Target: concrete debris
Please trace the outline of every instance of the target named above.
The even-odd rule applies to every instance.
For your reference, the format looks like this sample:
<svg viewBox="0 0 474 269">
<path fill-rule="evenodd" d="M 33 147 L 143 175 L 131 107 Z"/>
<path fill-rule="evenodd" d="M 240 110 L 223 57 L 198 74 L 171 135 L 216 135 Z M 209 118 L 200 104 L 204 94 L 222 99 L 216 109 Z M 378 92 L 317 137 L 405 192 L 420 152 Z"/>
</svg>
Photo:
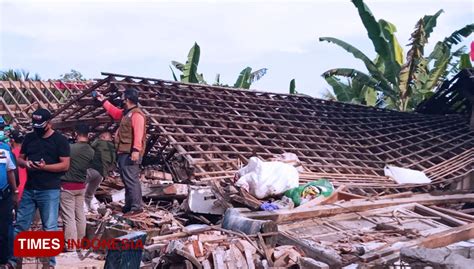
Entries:
<svg viewBox="0 0 474 269">
<path fill-rule="evenodd" d="M 186 201 L 186 205 L 189 210 L 194 213 L 206 214 L 221 215 L 224 213 L 225 209 L 220 203 L 213 192 L 211 187 L 191 186 L 190 187 L 189 195 Z"/>
<path fill-rule="evenodd" d="M 419 247 L 417 248 L 402 248 L 400 252 L 401 257 L 402 261 L 407 262 L 411 267 L 424 266 L 430 266 L 434 268 L 457 269 L 474 268 L 474 257 L 466 257 L 461 255 L 454 252 L 448 248 L 441 248 L 431 249 Z"/>
</svg>

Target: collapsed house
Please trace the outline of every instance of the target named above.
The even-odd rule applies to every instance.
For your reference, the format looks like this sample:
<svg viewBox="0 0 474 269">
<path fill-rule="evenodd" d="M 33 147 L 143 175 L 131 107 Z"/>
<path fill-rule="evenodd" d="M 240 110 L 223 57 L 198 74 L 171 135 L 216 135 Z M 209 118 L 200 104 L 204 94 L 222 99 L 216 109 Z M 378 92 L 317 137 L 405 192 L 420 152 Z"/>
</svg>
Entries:
<svg viewBox="0 0 474 269">
<path fill-rule="evenodd" d="M 420 247 L 435 249 L 474 238 L 474 219 L 469 208 L 460 208 L 474 201 L 474 194 L 470 193 L 474 177 L 474 131 L 470 126 L 474 85 L 472 70 L 467 70 L 457 76 L 417 109 L 419 113 L 409 113 L 323 100 L 301 95 L 289 95 L 167 81 L 156 79 L 104 73 L 105 78 L 72 95 L 68 102 L 54 109 L 54 127 L 66 132 L 79 123 L 90 124 L 95 131 L 114 130 L 117 126 L 91 94 L 94 90 L 100 92 L 117 104 L 125 88 L 132 87 L 139 91 L 141 108 L 147 116 L 148 134 L 142 182 L 149 216 L 145 219 L 127 219 L 106 228 L 104 223 L 112 218 L 110 214 L 96 218 L 96 225 L 90 228 L 112 237 L 124 235 L 130 230 L 144 230 L 148 236 L 142 267 L 173 268 L 177 266 L 203 268 L 260 268 L 298 266 L 302 268 L 337 268 L 353 264 L 369 267 L 390 265 L 400 261 L 400 252 L 412 262 L 421 262 L 406 248 Z M 299 184 L 304 184 L 324 177 L 335 186 L 334 194 L 323 199 L 315 199 L 296 208 L 259 212 L 262 201 L 232 185 L 237 171 L 254 156 L 268 161 L 286 153 L 294 153 L 298 158 L 290 162 L 299 168 Z M 423 172 L 432 182 L 400 184 L 385 172 L 386 166 L 401 167 Z M 102 184 L 106 193 L 121 189 L 120 182 L 115 179 Z M 204 202 L 212 202 L 211 207 L 190 209 L 188 204 Z M 120 196 L 116 191 L 107 206 L 114 207 Z M 208 188 L 204 195 L 191 197 L 191 193 Z M 219 222 L 213 217 L 224 213 L 230 216 Z M 178 206 L 187 198 L 188 209 Z M 246 210 L 228 211 L 233 207 L 246 207 Z M 453 107 L 449 113 L 436 107 Z M 185 225 L 204 224 L 192 229 Z M 227 224 L 230 218 L 239 224 Z M 473 256 L 464 256 L 469 264 Z M 425 256 L 425 264 L 432 264 Z"/>
</svg>

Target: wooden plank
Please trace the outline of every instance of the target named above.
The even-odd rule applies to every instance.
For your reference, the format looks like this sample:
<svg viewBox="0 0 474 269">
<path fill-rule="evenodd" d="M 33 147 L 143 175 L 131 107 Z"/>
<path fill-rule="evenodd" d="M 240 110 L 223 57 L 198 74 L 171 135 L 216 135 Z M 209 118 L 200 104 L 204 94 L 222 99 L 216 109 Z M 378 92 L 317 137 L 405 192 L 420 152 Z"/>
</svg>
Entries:
<svg viewBox="0 0 474 269">
<path fill-rule="evenodd" d="M 244 253 L 245 259 L 246 260 L 248 269 L 255 269 L 255 265 L 253 257 L 256 253 L 257 251 L 255 247 L 247 241 L 245 240 L 239 239 L 236 245 L 239 250 Z"/>
<path fill-rule="evenodd" d="M 437 221 L 439 222 L 447 225 L 453 227 L 462 226 L 468 224 L 464 221 L 462 221 L 450 216 L 443 213 L 422 205 L 416 205 L 414 211 L 416 213 L 422 214 L 423 215 L 427 215 L 431 216 L 440 217 L 441 218 Z"/>
<path fill-rule="evenodd" d="M 425 205 L 450 204 L 464 202 L 470 202 L 474 201 L 474 194 L 469 194 L 442 195 L 436 196 L 425 194 L 413 195 L 413 197 L 392 199 L 384 199 L 372 201 L 351 201 L 335 205 L 322 205 L 315 208 L 284 210 L 278 210 L 270 212 L 249 212 L 243 213 L 243 216 L 256 219 L 272 220 L 276 222 L 291 221 L 299 220 L 309 218 L 329 216 L 345 213 L 362 211 L 396 205 L 411 203 L 417 203 Z"/>
<path fill-rule="evenodd" d="M 322 247 L 315 244 L 311 244 L 309 240 L 301 240 L 291 236 L 287 234 L 281 233 L 279 237 L 278 236 L 278 241 L 279 245 L 292 245 L 296 247 L 304 252 L 306 257 L 309 257 L 323 262 L 329 265 L 330 268 L 342 268 L 342 260 L 338 253 L 331 249 Z"/>
<path fill-rule="evenodd" d="M 474 223 L 469 224 L 457 227 L 434 234 L 424 238 L 420 238 L 413 240 L 405 242 L 397 242 L 388 247 L 387 247 L 380 251 L 376 252 L 369 253 L 360 257 L 363 262 L 371 262 L 377 259 L 399 252 L 401 248 L 407 247 L 422 246 L 428 248 L 437 248 L 442 247 L 458 242 L 473 239 L 474 237 Z"/>
<path fill-rule="evenodd" d="M 474 222 L 474 216 L 464 213 L 461 211 L 457 211 L 450 209 L 445 208 L 437 206 L 430 206 L 430 208 L 458 218 L 462 219 L 469 220 L 469 222 Z"/>
<path fill-rule="evenodd" d="M 469 240 L 474 238 L 474 223 L 469 224 L 454 228 L 439 234 L 435 234 L 427 237 L 423 239 L 419 243 L 415 244 L 421 246 L 428 248 L 437 248 L 446 246 L 457 242 Z"/>
<path fill-rule="evenodd" d="M 227 269 L 227 267 L 225 261 L 225 250 L 220 247 L 219 247 L 214 251 L 212 252 L 213 262 L 213 268 L 216 269 Z"/>
</svg>

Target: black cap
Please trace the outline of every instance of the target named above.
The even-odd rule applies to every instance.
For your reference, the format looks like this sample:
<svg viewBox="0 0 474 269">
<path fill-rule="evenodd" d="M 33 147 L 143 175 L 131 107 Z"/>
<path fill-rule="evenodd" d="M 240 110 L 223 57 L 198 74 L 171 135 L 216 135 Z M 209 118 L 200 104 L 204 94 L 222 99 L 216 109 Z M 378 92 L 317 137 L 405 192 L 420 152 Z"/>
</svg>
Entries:
<svg viewBox="0 0 474 269">
<path fill-rule="evenodd" d="M 139 95 L 137 90 L 133 88 L 127 88 L 124 92 L 124 98 L 129 100 L 136 104 L 138 103 L 138 95 Z"/>
<path fill-rule="evenodd" d="M 34 113 L 33 111 L 32 118 L 33 128 L 43 128 L 45 127 L 47 122 L 51 119 L 52 116 L 50 112 L 46 109 L 37 109 Z"/>
</svg>

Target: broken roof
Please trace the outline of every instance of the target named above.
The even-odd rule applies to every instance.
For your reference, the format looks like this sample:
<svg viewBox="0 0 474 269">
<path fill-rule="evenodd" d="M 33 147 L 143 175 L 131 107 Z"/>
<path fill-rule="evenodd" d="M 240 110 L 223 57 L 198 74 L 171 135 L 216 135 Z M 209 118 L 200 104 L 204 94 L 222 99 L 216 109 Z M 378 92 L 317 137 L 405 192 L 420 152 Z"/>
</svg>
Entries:
<svg viewBox="0 0 474 269">
<path fill-rule="evenodd" d="M 7 117 L 7 120 L 11 120 L 19 126 L 23 128 L 29 127 L 30 119 L 30 114 L 39 107 L 48 109 L 53 111 L 67 102 L 68 98 L 87 87 L 87 82 L 66 82 L 57 80 L 39 81 L 16 81 L 11 80 L 7 81 L 0 81 L 0 115 Z"/>
<path fill-rule="evenodd" d="M 266 159 L 285 152 L 295 153 L 307 170 L 307 180 L 322 177 L 337 179 L 340 184 L 355 185 L 365 188 L 385 188 L 398 186 L 384 175 L 383 168 L 387 164 L 424 171 L 436 182 L 445 184 L 447 180 L 460 178 L 471 172 L 473 165 L 474 132 L 470 130 L 467 118 L 456 114 L 444 116 L 402 112 L 318 99 L 306 96 L 271 93 L 168 81 L 156 79 L 103 73 L 106 77 L 87 90 L 75 97 L 72 101 L 56 112 L 56 127 L 66 129 L 82 121 L 99 129 L 108 128 L 112 129 L 116 126 L 100 105 L 93 100 L 90 93 L 94 90 L 99 90 L 111 100 L 118 98 L 126 87 L 134 87 L 140 92 L 140 105 L 148 119 L 148 159 L 167 161 L 166 166 L 178 179 L 206 179 L 232 177 L 241 163 L 246 163 L 249 157 L 256 155 Z"/>
</svg>

